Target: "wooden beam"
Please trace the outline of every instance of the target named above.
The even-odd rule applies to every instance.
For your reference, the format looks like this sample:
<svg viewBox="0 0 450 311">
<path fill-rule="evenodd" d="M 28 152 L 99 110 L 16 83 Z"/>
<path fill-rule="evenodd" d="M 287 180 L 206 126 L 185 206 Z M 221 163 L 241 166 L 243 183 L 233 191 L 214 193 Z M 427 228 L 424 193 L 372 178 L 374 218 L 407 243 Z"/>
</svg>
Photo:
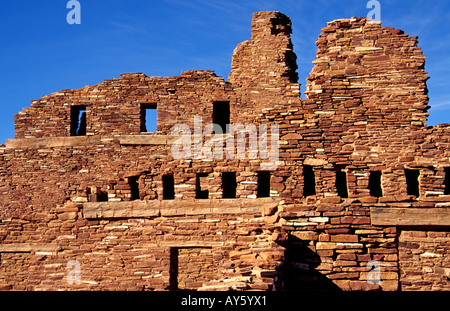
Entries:
<svg viewBox="0 0 450 311">
<path fill-rule="evenodd" d="M 123 201 L 95 202 L 89 202 L 83 203 L 83 213 L 85 219 L 128 218 L 157 217 L 204 215 L 231 214 L 261 214 L 265 212 L 265 209 L 270 209 L 278 205 L 279 200 L 274 198 L 269 197 L 267 198 L 243 199 L 207 199 L 201 200 L 197 199 L 185 200 L 145 200 Z"/>
<path fill-rule="evenodd" d="M 50 137 L 34 138 L 12 139 L 5 139 L 5 145 L 7 149 L 15 149 L 38 148 L 66 147 L 82 146 L 91 145 L 97 145 L 102 143 L 103 138 L 99 136 L 69 136 L 65 137 Z"/>
<path fill-rule="evenodd" d="M 450 226 L 450 208 L 378 208 L 374 207 L 370 209 L 371 213 L 371 221 L 372 225 L 387 226 L 434 226 L 445 227 Z"/>
<path fill-rule="evenodd" d="M 157 134 L 142 134 L 140 135 L 121 135 L 119 138 L 121 145 L 169 145 L 179 138 L 178 136 L 165 135 Z"/>
<path fill-rule="evenodd" d="M 9 243 L 5 244 L 0 244 L 0 253 L 24 253 L 39 252 L 53 254 L 57 252 L 60 249 L 58 244 L 54 243 Z"/>
</svg>

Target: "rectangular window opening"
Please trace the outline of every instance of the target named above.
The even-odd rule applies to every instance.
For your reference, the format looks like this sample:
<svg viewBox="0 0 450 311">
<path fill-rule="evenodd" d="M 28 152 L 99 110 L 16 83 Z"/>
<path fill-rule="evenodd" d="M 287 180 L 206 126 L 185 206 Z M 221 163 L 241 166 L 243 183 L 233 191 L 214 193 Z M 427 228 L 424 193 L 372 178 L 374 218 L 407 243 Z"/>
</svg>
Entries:
<svg viewBox="0 0 450 311">
<path fill-rule="evenodd" d="M 371 171 L 369 175 L 369 187 L 370 195 L 374 197 L 382 197 L 383 193 L 382 192 L 381 180 L 382 172 L 380 171 Z"/>
<path fill-rule="evenodd" d="M 236 179 L 236 173 L 234 172 L 224 172 L 223 171 L 222 176 L 223 197 L 224 198 L 236 198 L 236 190 L 237 186 Z"/>
<path fill-rule="evenodd" d="M 170 257 L 169 278 L 169 290 L 174 291 L 178 290 L 178 262 L 179 252 L 178 248 L 174 247 L 170 247 Z"/>
<path fill-rule="evenodd" d="M 70 127 L 70 135 L 73 136 L 85 136 L 86 134 L 86 106 L 71 106 Z"/>
<path fill-rule="evenodd" d="M 257 197 L 270 197 L 270 172 L 268 171 L 260 171 L 257 176 L 258 180 L 257 181 Z"/>
<path fill-rule="evenodd" d="M 140 132 L 144 133 L 148 132 L 149 133 L 156 133 L 157 131 L 157 105 L 155 104 L 141 104 L 141 111 L 140 115 L 141 121 L 141 127 Z"/>
<path fill-rule="evenodd" d="M 407 186 L 407 193 L 408 195 L 412 195 L 418 197 L 419 195 L 419 174 L 420 174 L 419 170 L 411 169 L 405 169 L 405 174 Z"/>
<path fill-rule="evenodd" d="M 132 177 L 128 177 L 128 183 L 131 191 L 131 195 L 130 200 L 136 200 L 140 199 L 139 190 L 139 177 L 141 176 L 134 176 Z"/>
<path fill-rule="evenodd" d="M 196 199 L 208 199 L 209 195 L 209 191 L 207 190 L 202 190 L 201 187 L 201 179 L 208 176 L 208 173 L 197 173 L 196 176 Z"/>
<path fill-rule="evenodd" d="M 213 123 L 219 125 L 222 130 L 222 133 L 228 133 L 227 125 L 230 124 L 230 103 L 227 101 L 219 101 L 213 103 Z"/>
<path fill-rule="evenodd" d="M 445 167 L 447 168 L 444 168 L 445 175 L 444 184 L 445 188 L 444 189 L 444 194 L 446 195 L 450 195 L 450 167 Z"/>
<path fill-rule="evenodd" d="M 338 194 L 339 197 L 344 198 L 348 198 L 347 179 L 347 175 L 345 171 L 341 168 L 337 168 L 336 171 L 336 190 Z"/>
<path fill-rule="evenodd" d="M 175 195 L 174 188 L 174 178 L 172 174 L 162 175 L 163 194 L 163 200 L 170 200 L 174 199 Z"/>
<path fill-rule="evenodd" d="M 316 190 L 315 187 L 316 187 L 314 171 L 313 172 L 313 167 L 309 165 L 303 165 L 304 188 L 304 197 L 310 196 L 316 194 Z"/>
</svg>

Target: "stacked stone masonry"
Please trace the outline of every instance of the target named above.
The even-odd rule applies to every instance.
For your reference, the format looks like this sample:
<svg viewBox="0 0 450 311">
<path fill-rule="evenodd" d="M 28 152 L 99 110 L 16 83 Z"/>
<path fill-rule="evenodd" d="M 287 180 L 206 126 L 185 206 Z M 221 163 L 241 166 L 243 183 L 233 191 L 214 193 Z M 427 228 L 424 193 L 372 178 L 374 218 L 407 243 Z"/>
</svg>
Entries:
<svg viewBox="0 0 450 311">
<path fill-rule="evenodd" d="M 450 125 L 426 126 L 428 99 L 423 56 L 416 37 L 362 18 L 341 19 L 328 23 L 317 40 L 317 56 L 306 86 L 306 99 L 300 99 L 296 60 L 291 40 L 291 23 L 288 17 L 278 12 L 258 12 L 253 15 L 251 39 L 238 45 L 232 56 L 232 69 L 227 81 L 210 71 L 186 71 L 175 77 L 150 77 L 140 73 L 122 74 L 120 78 L 73 90 L 65 90 L 42 97 L 15 116 L 15 139 L 8 139 L 0 151 L 0 289 L 5 290 L 248 290 L 319 289 L 364 290 L 450 290 L 449 234 L 450 218 Z M 194 145 L 191 159 L 175 159 L 172 148 L 178 137 L 171 132 L 175 124 L 185 124 L 194 135 L 191 144 L 202 139 L 195 136 L 195 116 L 201 117 L 202 127 L 214 122 L 218 105 L 230 124 L 279 126 L 279 157 L 269 173 L 270 181 L 262 177 L 264 157 L 226 158 L 223 154 L 212 159 L 198 159 Z M 147 108 L 157 110 L 157 127 L 154 133 L 143 132 L 143 111 Z M 75 259 L 79 264 L 79 282 L 67 282 Z M 374 262 L 379 265 L 379 282 L 368 282 Z M 224 147 L 228 137 L 236 138 L 243 133 L 227 133 L 215 136 Z M 74 127 L 84 127 L 80 136 L 74 136 Z M 78 111 L 85 111 L 85 121 L 78 121 Z M 238 152 L 236 143 L 229 151 Z"/>
</svg>

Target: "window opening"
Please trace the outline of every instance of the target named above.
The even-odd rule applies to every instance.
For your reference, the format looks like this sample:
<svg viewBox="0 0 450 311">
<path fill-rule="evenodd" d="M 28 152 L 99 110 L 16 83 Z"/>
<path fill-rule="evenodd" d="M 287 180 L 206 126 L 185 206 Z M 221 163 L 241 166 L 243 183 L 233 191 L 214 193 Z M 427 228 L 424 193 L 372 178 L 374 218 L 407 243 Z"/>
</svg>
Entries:
<svg viewBox="0 0 450 311">
<path fill-rule="evenodd" d="M 270 172 L 268 171 L 259 171 L 258 174 L 257 187 L 258 185 L 257 193 L 257 197 L 270 197 Z"/>
<path fill-rule="evenodd" d="M 449 195 L 450 193 L 450 167 L 446 167 L 448 168 L 444 168 L 445 175 L 444 184 L 445 188 L 444 189 L 444 193 L 445 195 Z"/>
<path fill-rule="evenodd" d="M 374 197 L 382 197 L 381 177 L 382 174 L 381 171 L 371 171 L 369 175 L 369 187 L 370 195 Z"/>
<path fill-rule="evenodd" d="M 339 197 L 344 198 L 348 198 L 347 179 L 347 175 L 345 171 L 344 172 L 342 168 L 338 168 L 336 171 L 336 189 Z"/>
<path fill-rule="evenodd" d="M 236 179 L 236 173 L 234 172 L 224 172 L 223 171 L 222 176 L 223 197 L 224 198 L 236 198 L 236 190 L 237 186 Z"/>
<path fill-rule="evenodd" d="M 163 175 L 162 179 L 163 191 L 163 199 L 165 200 L 169 200 L 174 199 L 175 194 L 174 191 L 174 179 L 173 175 L 169 174 L 167 175 Z"/>
<path fill-rule="evenodd" d="M 197 173 L 196 176 L 196 199 L 208 199 L 209 193 L 209 191 L 207 190 L 202 190 L 201 187 L 201 179 L 203 179 L 208 176 L 208 173 Z"/>
<path fill-rule="evenodd" d="M 136 200 L 140 198 L 139 195 L 139 181 L 138 183 L 139 176 L 135 176 L 131 177 L 128 177 L 128 183 L 130 188 L 131 194 L 130 200 Z"/>
<path fill-rule="evenodd" d="M 408 195 L 419 196 L 419 180 L 418 182 L 419 174 L 419 170 L 407 169 L 405 169 L 405 174 L 407 185 L 407 193 Z"/>
<path fill-rule="evenodd" d="M 144 133 L 146 132 L 151 133 L 156 133 L 157 131 L 157 108 L 156 104 L 142 104 L 141 107 L 141 127 L 140 131 Z"/>
<path fill-rule="evenodd" d="M 73 136 L 82 136 L 86 135 L 86 106 L 72 106 L 71 109 L 71 122 L 70 135 Z"/>
<path fill-rule="evenodd" d="M 315 185 L 315 177 L 313 169 L 313 167 L 309 165 L 303 165 L 304 188 L 304 195 L 305 197 L 309 196 L 314 195 L 316 194 Z"/>
<path fill-rule="evenodd" d="M 170 257 L 169 278 L 169 290 L 173 291 L 178 290 L 178 259 L 179 253 L 178 248 L 174 247 L 170 247 Z"/>
<path fill-rule="evenodd" d="M 227 125 L 230 124 L 230 106 L 229 102 L 225 101 L 221 101 L 219 102 L 214 102 L 213 105 L 213 123 L 218 125 L 222 128 L 222 133 L 228 133 Z"/>
</svg>

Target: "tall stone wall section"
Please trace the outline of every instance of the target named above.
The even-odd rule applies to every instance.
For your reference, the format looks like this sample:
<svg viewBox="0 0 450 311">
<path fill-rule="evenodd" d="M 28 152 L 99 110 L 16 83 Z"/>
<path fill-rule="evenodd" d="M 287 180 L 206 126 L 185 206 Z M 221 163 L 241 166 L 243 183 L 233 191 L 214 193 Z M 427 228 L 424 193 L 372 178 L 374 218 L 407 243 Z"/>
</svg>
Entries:
<svg viewBox="0 0 450 311">
<path fill-rule="evenodd" d="M 120 78 L 74 90 L 65 90 L 42 97 L 15 116 L 16 136 L 0 148 L 0 286 L 4 290 L 162 290 L 185 289 L 214 290 L 330 289 L 353 290 L 448 290 L 449 264 L 448 260 L 450 187 L 449 125 L 426 127 L 428 103 L 424 57 L 415 38 L 360 17 L 329 22 L 317 40 L 317 56 L 306 86 L 306 99 L 300 99 L 296 60 L 291 41 L 291 23 L 288 17 L 278 12 L 258 12 L 253 15 L 251 39 L 238 45 L 232 56 L 232 69 L 227 81 L 210 71 L 186 71 L 175 77 L 151 77 L 138 73 L 123 74 Z M 214 103 L 228 103 L 230 124 L 279 125 L 279 159 L 270 170 L 269 196 L 260 197 L 258 177 L 267 159 L 260 157 L 200 159 L 196 157 L 195 138 L 188 140 L 193 156 L 183 159 L 174 158 L 172 147 L 179 137 L 170 135 L 174 124 L 185 124 L 195 136 L 194 116 L 201 117 L 203 128 L 214 121 Z M 72 107 L 83 106 L 86 110 L 86 136 L 71 136 Z M 157 133 L 142 133 L 142 106 L 157 108 Z M 235 198 L 224 198 L 224 173 L 236 173 Z M 80 284 L 67 282 L 68 263 L 74 260 L 81 264 Z M 418 193 L 412 194 L 404 169 L 418 171 Z M 165 199 L 164 176 L 174 176 L 174 199 Z M 373 194 L 371 172 L 379 172 L 381 194 Z M 236 143 L 239 134 L 231 133 L 213 137 L 223 148 L 231 134 Z M 373 262 L 379 265 L 379 282 L 368 282 Z M 213 136 L 201 137 L 204 144 Z M 199 198 L 199 186 L 203 194 L 207 197 Z M 230 150 L 237 154 L 236 144 Z"/>
</svg>

